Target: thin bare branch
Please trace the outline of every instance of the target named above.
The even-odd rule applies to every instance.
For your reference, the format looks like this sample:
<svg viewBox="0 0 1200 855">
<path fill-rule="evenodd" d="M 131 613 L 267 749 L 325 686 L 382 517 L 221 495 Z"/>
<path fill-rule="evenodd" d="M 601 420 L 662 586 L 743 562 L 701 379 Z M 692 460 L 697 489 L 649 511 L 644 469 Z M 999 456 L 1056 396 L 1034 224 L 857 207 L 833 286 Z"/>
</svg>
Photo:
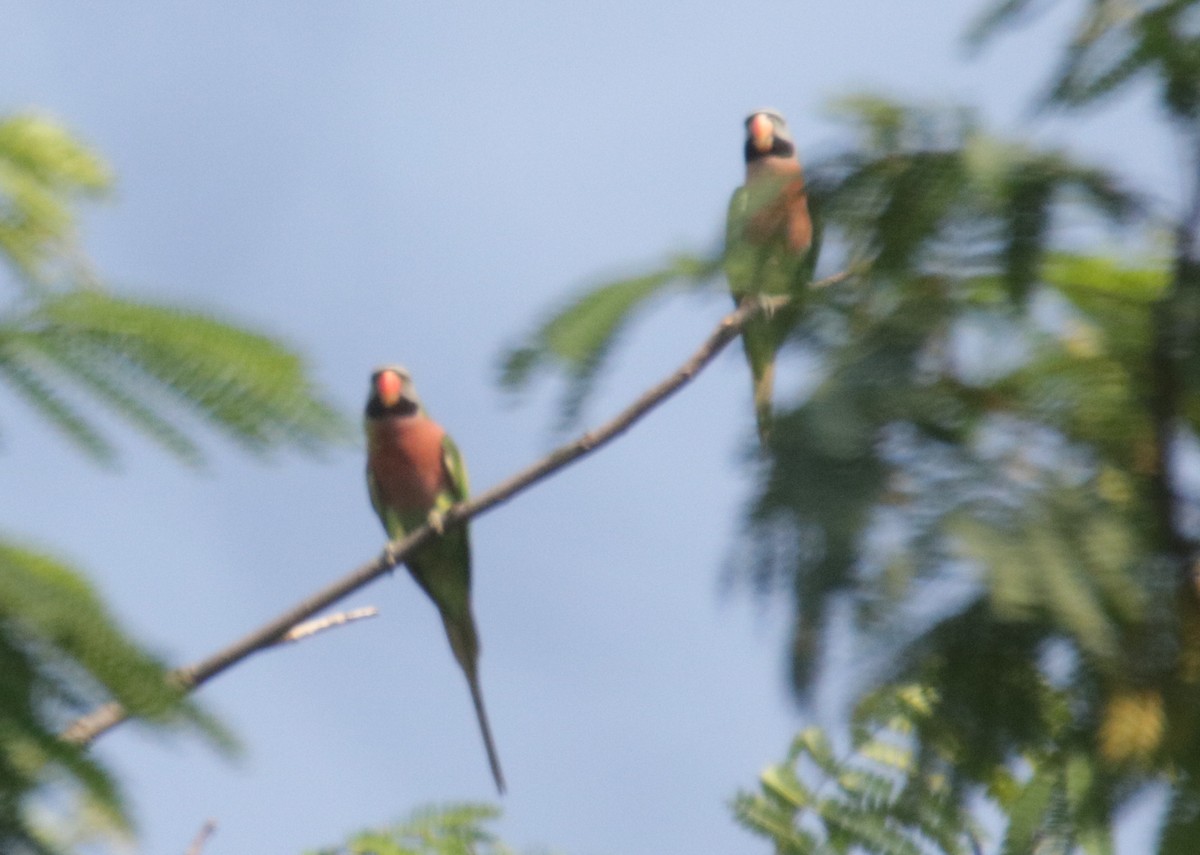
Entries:
<svg viewBox="0 0 1200 855">
<path fill-rule="evenodd" d="M 186 851 L 184 855 L 202 855 L 202 851 L 208 840 L 212 836 L 216 829 L 216 821 L 211 819 L 206 821 Z"/>
<path fill-rule="evenodd" d="M 279 643 L 289 643 L 299 641 L 333 628 L 340 627 L 352 622 L 377 616 L 379 612 L 378 607 L 369 606 L 309 620 L 292 627 L 281 639 Z"/>
<path fill-rule="evenodd" d="M 498 506 L 552 474 L 612 441 L 695 377 L 740 333 L 747 320 L 789 298 L 745 302 L 722 320 L 704 342 L 675 372 L 642 394 L 634 403 L 602 426 L 557 449 L 510 479 L 449 509 L 443 517 L 443 527 L 459 525 Z M 427 524 L 402 539 L 388 543 L 381 555 L 362 565 L 229 646 L 200 661 L 171 672 L 171 679 L 188 692 L 257 652 L 279 643 L 293 628 L 391 570 L 436 535 Z M 64 741 L 85 746 L 129 717 L 122 705 L 110 701 L 76 720 L 61 734 Z M 851 277 L 849 270 L 812 283 L 813 288 L 824 287 Z"/>
</svg>

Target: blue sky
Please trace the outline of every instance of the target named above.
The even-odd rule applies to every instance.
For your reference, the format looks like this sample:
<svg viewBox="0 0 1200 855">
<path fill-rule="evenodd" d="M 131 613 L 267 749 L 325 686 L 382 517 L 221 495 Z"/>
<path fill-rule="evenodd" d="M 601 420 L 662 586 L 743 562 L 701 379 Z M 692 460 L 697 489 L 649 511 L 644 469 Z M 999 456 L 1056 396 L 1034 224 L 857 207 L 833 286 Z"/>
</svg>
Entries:
<svg viewBox="0 0 1200 855">
<path fill-rule="evenodd" d="M 159 4 L 1 1 L 0 112 L 35 107 L 60 118 L 111 161 L 119 180 L 113 199 L 89 209 L 82 237 L 98 271 L 115 290 L 207 309 L 269 331 L 301 349 L 333 399 L 356 419 L 373 365 L 400 360 L 413 371 L 428 406 L 464 449 L 477 490 L 537 459 L 552 443 L 548 388 L 513 406 L 494 387 L 497 353 L 574 288 L 647 267 L 671 252 L 712 247 L 740 172 L 741 119 L 767 103 L 788 115 L 803 155 L 834 151 L 841 136 L 823 110 L 830 98 L 860 89 L 935 102 L 976 104 L 997 130 L 1071 146 L 1171 199 L 1175 156 L 1143 92 L 1082 123 L 1032 116 L 1027 106 L 1051 66 L 1071 3 L 969 62 L 959 38 L 980 4 L 914 0 L 569 3 L 229 2 Z M 482 681 L 509 786 L 500 831 L 515 846 L 549 845 L 566 853 L 766 852 L 768 847 L 733 826 L 725 803 L 782 753 L 804 719 L 784 687 L 785 616 L 721 585 L 749 484 L 742 460 L 752 440 L 749 393 L 741 356 L 732 352 L 617 444 L 474 523 L 475 599 L 483 642 Z M 152 739 L 130 727 L 104 738 L 98 750 L 123 774 L 139 820 L 143 852 L 180 852 L 207 817 L 220 824 L 207 853 L 298 852 L 433 802 L 495 798 L 466 692 L 433 610 L 404 574 L 352 598 L 381 608 L 380 618 L 256 658 L 202 690 L 201 699 L 240 734 L 248 751 L 232 764 L 193 742 Z M 4 529 L 84 566 L 127 625 L 173 661 L 188 662 L 231 640 L 377 552 L 383 539 L 363 489 L 361 448 L 333 452 L 315 462 L 284 453 L 262 463 L 212 437 L 209 464 L 198 474 L 127 434 L 117 471 L 98 470 L 0 391 L 3 463 Z M 684 359 L 728 307 L 727 298 L 669 302 L 633 330 L 587 416 L 595 424 Z"/>
</svg>

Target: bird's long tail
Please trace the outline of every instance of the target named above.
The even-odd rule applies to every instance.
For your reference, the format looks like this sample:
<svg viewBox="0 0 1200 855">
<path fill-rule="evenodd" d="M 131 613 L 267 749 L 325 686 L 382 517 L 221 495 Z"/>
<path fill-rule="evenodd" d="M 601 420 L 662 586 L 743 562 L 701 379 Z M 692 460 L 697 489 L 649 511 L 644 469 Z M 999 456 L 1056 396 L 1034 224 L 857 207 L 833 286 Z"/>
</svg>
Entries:
<svg viewBox="0 0 1200 855">
<path fill-rule="evenodd" d="M 467 679 L 492 773 L 499 793 L 503 795 L 506 790 L 506 785 L 491 732 L 477 675 L 468 673 Z"/>
<path fill-rule="evenodd" d="M 773 412 L 772 403 L 776 355 L 783 338 L 774 319 L 760 319 L 749 322 L 743 330 L 743 344 L 752 373 L 754 403 L 758 435 L 763 448 L 767 446 L 772 428 Z"/>
<path fill-rule="evenodd" d="M 454 619 L 443 614 L 443 619 L 452 650 L 466 678 L 472 698 L 492 773 L 499 793 L 504 795 L 506 787 L 484 704 L 478 676 L 479 641 L 472 616 L 468 613 L 464 619 Z"/>
<path fill-rule="evenodd" d="M 760 370 L 754 372 L 754 386 L 753 390 L 757 431 L 761 445 L 765 448 L 769 442 L 773 420 L 772 401 L 775 363 L 773 359 L 761 366 Z"/>
</svg>

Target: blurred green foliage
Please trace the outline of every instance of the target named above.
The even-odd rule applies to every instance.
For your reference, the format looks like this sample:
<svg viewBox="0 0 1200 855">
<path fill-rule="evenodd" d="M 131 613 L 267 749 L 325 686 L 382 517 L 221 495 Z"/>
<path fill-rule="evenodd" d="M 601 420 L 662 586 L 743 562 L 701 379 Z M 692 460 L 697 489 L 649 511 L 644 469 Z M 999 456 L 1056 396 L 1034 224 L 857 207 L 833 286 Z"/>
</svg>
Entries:
<svg viewBox="0 0 1200 855">
<path fill-rule="evenodd" d="M 811 855 L 815 853 L 851 851 L 853 847 L 882 855 L 923 855 L 928 840 L 948 855 L 968 855 L 977 849 L 981 833 L 971 814 L 952 796 L 952 776 L 946 774 L 954 754 L 931 748 L 918 755 L 914 735 L 922 722 L 931 716 L 934 705 L 928 689 L 911 684 L 873 695 L 861 704 L 853 724 L 852 746 L 840 753 L 819 728 L 807 728 L 796 737 L 784 763 L 770 767 L 761 774 L 759 792 L 740 792 L 732 804 L 737 821 L 753 832 L 771 840 L 780 855 Z"/>
<path fill-rule="evenodd" d="M 855 699 L 849 750 L 837 753 L 838 731 L 804 730 L 783 764 L 764 772 L 760 793 L 740 795 L 734 809 L 742 823 L 773 840 L 778 853 L 969 853 L 986 851 L 974 823 L 979 812 L 1000 815 L 1000 853 L 1113 852 L 1113 818 L 1132 797 L 1155 786 L 1169 795 L 1158 852 L 1195 852 L 1200 819 L 1200 599 L 1196 579 L 1200 522 L 1200 448 L 1200 200 L 1171 220 L 1101 166 L 988 133 L 969 109 L 923 108 L 862 94 L 833 105 L 847 130 L 839 154 L 807 165 L 812 208 L 824 232 L 820 270 L 854 275 L 808 294 L 791 337 L 809 370 L 800 403 L 779 412 L 734 554 L 740 577 L 764 596 L 791 596 L 791 682 L 802 703 L 830 678 Z M 1090 0 L 1083 7 L 1044 103 L 1062 110 L 1094 105 L 1138 79 L 1155 81 L 1165 109 L 1200 170 L 1200 3 Z M 642 303 L 599 317 L 586 293 L 570 304 L 571 342 L 553 344 L 533 336 L 516 348 L 531 363 L 563 366 L 573 411 L 589 390 L 570 366 L 586 364 L 592 378 L 611 347 L 602 330 L 625 327 Z M 991 6 L 971 35 L 976 44 L 1049 4 L 1009 0 Z M 824 667 L 832 645 L 863 668 L 832 678 Z M 1180 182 L 1200 199 L 1190 172 Z"/>
<path fill-rule="evenodd" d="M 499 359 L 499 384 L 514 393 L 528 386 L 543 371 L 562 370 L 568 380 L 560 406 L 560 421 L 566 427 L 578 419 L 608 355 L 637 313 L 651 307 L 656 299 L 674 290 L 694 291 L 710 283 L 721 269 L 722 260 L 719 254 L 713 257 L 680 256 L 669 260 L 661 269 L 584 290 L 551 313 L 520 342 L 504 352 Z"/>
<path fill-rule="evenodd" d="M 855 701 L 846 739 L 806 728 L 785 760 L 734 802 L 736 817 L 782 852 L 973 853 L 984 851 L 981 810 L 1000 814 L 1000 853 L 1113 852 L 1113 817 L 1135 795 L 1157 785 L 1169 798 L 1157 851 L 1169 855 L 1194 853 L 1200 832 L 1200 600 L 1195 577 L 1200 497 L 1185 486 L 1200 474 L 1200 195 L 1176 218 L 1152 220 L 1146 202 L 1100 166 L 987 133 L 970 110 L 931 109 L 860 95 L 835 105 L 848 130 L 840 154 L 807 166 L 812 209 L 823 234 L 821 268 L 854 275 L 807 295 L 791 336 L 812 367 L 803 400 L 778 414 L 738 547 L 740 577 L 764 595 L 787 594 L 794 609 L 791 682 L 802 701 L 820 685 L 831 644 L 848 645 L 863 667 L 848 678 Z M 312 450 L 342 435 L 342 423 L 309 385 L 301 364 L 282 345 L 199 312 L 116 297 L 98 285 L 76 247 L 75 206 L 109 189 L 108 168 L 56 122 L 28 114 L 0 121 L 0 251 L 10 268 L 13 297 L 0 311 L 0 381 L 98 461 L 116 454 L 89 414 L 97 402 L 187 463 L 201 459 L 187 426 L 197 418 L 255 452 L 286 445 Z M 55 852 L 30 811 L 50 782 L 79 793 L 119 826 L 128 822 L 117 785 L 93 759 L 55 739 L 56 727 L 101 698 L 116 697 L 150 721 L 191 723 L 221 739 L 221 732 L 164 686 L 161 666 L 123 635 L 76 573 L 39 550 L 5 541 L 0 556 L 0 851 Z M 1200 138 L 1200 1 L 1085 0 L 1040 103 L 1061 111 L 1096 106 L 1149 81 L 1189 153 Z M 719 281 L 719 254 L 671 259 L 661 269 L 582 291 L 501 356 L 501 385 L 518 390 L 549 369 L 567 378 L 562 418 L 577 418 L 604 364 L 636 316 L 673 289 L 687 293 Z M 327 853 L 508 852 L 484 827 L 492 809 L 462 805 L 359 836 Z M 976 46 L 1052 4 L 1004 0 L 990 5 L 969 36 Z M 1139 252 L 1113 252 L 1117 232 L 1137 239 Z M 1173 255 L 1162 250 L 1156 228 L 1176 235 Z M 1198 153 L 1180 183 L 1194 182 Z"/>
<path fill-rule="evenodd" d="M 79 262 L 75 240 L 75 205 L 80 199 L 103 196 L 110 188 L 112 179 L 108 167 L 56 121 L 33 114 L 22 114 L 0 119 L 0 255 L 18 274 L 15 283 L 31 289 L 44 284 L 58 266 L 66 266 L 69 270 Z"/>
<path fill-rule="evenodd" d="M 415 811 L 402 821 L 390 827 L 356 833 L 343 844 L 313 851 L 310 855 L 517 855 L 517 851 L 506 846 L 485 825 L 499 817 L 500 811 L 493 806 L 481 804 L 453 804 Z"/>
<path fill-rule="evenodd" d="M 0 721 L 0 851 L 18 853 L 56 852 L 54 841 L 83 805 L 91 812 L 97 827 L 129 832 L 130 824 L 118 784 L 97 760 L 76 746 L 60 741 L 57 731 L 71 716 L 82 714 L 103 700 L 116 699 L 135 715 L 160 727 L 182 727 L 208 734 L 217 746 L 230 750 L 234 744 L 222 728 L 189 703 L 165 679 L 165 667 L 124 634 L 87 582 L 74 570 L 46 554 L 0 540 Z M 38 799 L 49 787 L 60 793 L 58 798 Z M 69 795 L 70 810 L 62 811 L 63 794 Z"/>
<path fill-rule="evenodd" d="M 318 397 L 299 357 L 272 339 L 195 311 L 130 299 L 89 289 L 49 292 L 29 305 L 0 318 L 0 379 L 80 447 L 100 461 L 111 461 L 116 451 L 88 415 L 96 402 L 187 463 L 200 463 L 201 452 L 182 424 L 198 417 L 251 451 L 260 452 L 289 445 L 312 451 L 347 435 L 343 420 Z"/>
<path fill-rule="evenodd" d="M 84 199 L 102 196 L 112 184 L 108 167 L 56 121 L 30 114 L 0 119 L 0 256 L 7 265 L 7 296 L 0 304 L 0 387 L 26 403 L 93 460 L 110 463 L 117 452 L 93 418 L 98 408 L 123 420 L 183 462 L 197 465 L 202 455 L 187 425 L 200 421 L 256 453 L 289 446 L 312 452 L 350 435 L 343 419 L 319 396 L 298 356 L 273 339 L 198 311 L 119 296 L 102 287 L 87 266 L 76 236 L 77 205 Z M 147 725 L 200 732 L 224 750 L 234 747 L 228 735 L 167 682 L 165 666 L 126 635 L 79 572 L 42 550 L 0 538 L 0 851 L 10 854 L 64 852 L 76 834 L 105 829 L 127 833 L 131 822 L 118 783 L 87 750 L 60 740 L 57 734 L 71 719 L 108 700 L 116 700 Z"/>
<path fill-rule="evenodd" d="M 1116 95 L 1138 80 L 1149 80 L 1157 88 L 1162 105 L 1175 117 L 1188 122 L 1200 118 L 1200 30 L 1195 26 L 1195 0 L 1161 0 L 1145 3 L 1123 0 L 1086 0 L 1067 42 L 1065 52 L 1042 100 L 1045 105 L 1066 108 L 1089 106 Z M 1053 3 L 1030 0 L 1000 0 L 979 18 L 968 37 L 973 45 L 980 46 L 1004 27 L 1019 23 L 1046 11 Z"/>
</svg>

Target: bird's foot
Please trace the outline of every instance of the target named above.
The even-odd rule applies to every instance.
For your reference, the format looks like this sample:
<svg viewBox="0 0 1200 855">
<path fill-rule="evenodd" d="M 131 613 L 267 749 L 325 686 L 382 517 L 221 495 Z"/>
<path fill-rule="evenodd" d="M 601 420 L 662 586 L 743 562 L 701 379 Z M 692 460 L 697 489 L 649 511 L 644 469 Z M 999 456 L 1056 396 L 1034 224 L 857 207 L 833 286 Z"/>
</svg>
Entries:
<svg viewBox="0 0 1200 855">
<path fill-rule="evenodd" d="M 764 294 L 759 294 L 756 299 L 762 316 L 768 320 L 772 318 L 777 309 L 777 302 L 772 296 Z"/>
<path fill-rule="evenodd" d="M 391 541 L 386 544 L 384 551 L 384 557 L 390 569 L 394 569 L 398 562 L 398 560 L 396 552 Z"/>
<path fill-rule="evenodd" d="M 445 526 L 444 515 L 436 509 L 432 509 L 427 516 L 427 524 L 440 536 L 444 534 Z"/>
</svg>

